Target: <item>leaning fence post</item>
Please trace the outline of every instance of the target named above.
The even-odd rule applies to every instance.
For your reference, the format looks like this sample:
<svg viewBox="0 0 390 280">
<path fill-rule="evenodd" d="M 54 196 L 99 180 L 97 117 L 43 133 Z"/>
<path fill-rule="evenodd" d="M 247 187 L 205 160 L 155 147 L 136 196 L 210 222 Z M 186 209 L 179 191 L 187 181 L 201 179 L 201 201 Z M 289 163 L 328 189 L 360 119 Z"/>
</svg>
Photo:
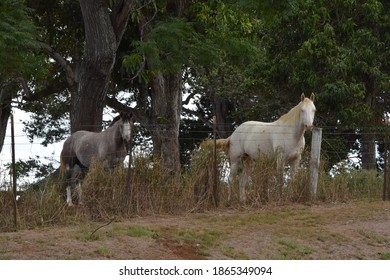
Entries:
<svg viewBox="0 0 390 280">
<path fill-rule="evenodd" d="M 322 140 L 322 128 L 313 128 L 312 133 L 311 151 L 310 170 L 310 191 L 312 196 L 316 195 L 317 191 L 318 180 L 320 163 L 321 142 Z"/>
</svg>

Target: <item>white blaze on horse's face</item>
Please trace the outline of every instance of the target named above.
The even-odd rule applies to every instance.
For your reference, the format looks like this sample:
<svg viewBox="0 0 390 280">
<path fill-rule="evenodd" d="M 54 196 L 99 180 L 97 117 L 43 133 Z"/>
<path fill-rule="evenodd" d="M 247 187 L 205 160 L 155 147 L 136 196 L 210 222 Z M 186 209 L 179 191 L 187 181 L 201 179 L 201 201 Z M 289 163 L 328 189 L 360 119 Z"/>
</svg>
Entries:
<svg viewBox="0 0 390 280">
<path fill-rule="evenodd" d="M 131 138 L 131 125 L 130 121 L 125 121 L 124 123 L 123 121 L 122 130 L 122 137 L 126 142 L 130 142 Z"/>
<path fill-rule="evenodd" d="M 310 132 L 313 128 L 314 116 L 315 116 L 316 108 L 312 100 L 306 99 L 305 99 L 301 108 L 301 120 L 305 131 L 309 130 Z"/>
</svg>

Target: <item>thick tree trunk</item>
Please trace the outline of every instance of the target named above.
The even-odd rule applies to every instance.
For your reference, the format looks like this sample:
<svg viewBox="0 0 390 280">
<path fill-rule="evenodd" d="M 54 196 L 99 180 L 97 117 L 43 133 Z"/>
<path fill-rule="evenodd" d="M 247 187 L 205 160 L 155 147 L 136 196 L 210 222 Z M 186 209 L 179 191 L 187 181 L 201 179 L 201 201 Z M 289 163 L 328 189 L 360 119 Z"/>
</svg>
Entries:
<svg viewBox="0 0 390 280">
<path fill-rule="evenodd" d="M 375 145 L 376 135 L 374 129 L 363 129 L 362 140 L 362 168 L 368 170 L 375 170 L 377 166 L 376 165 L 376 143 Z M 366 99 L 366 103 L 372 114 L 370 121 L 366 124 L 374 126 L 377 125 L 376 114 L 376 102 L 377 90 L 375 80 L 375 78 L 368 74 L 365 79 L 366 92 L 367 96 Z M 379 120 L 380 122 L 383 115 L 380 115 Z"/>
<path fill-rule="evenodd" d="M 71 131 L 72 133 L 78 130 L 100 131 L 102 127 L 102 119 L 103 109 L 105 105 L 105 99 L 111 74 L 116 57 L 116 52 L 127 24 L 128 18 L 135 5 L 136 0 L 127 0 L 117 1 L 115 8 L 109 9 L 108 0 L 80 0 L 80 4 L 83 16 L 85 32 L 85 46 L 84 53 L 78 80 L 78 91 L 73 93 L 71 105 Z"/>
<path fill-rule="evenodd" d="M 363 132 L 362 139 L 362 168 L 366 170 L 375 170 L 377 166 L 376 165 L 376 151 L 375 138 L 375 134 L 371 131 L 366 131 L 368 132 Z"/>
<path fill-rule="evenodd" d="M 181 110 L 181 75 L 163 75 L 160 73 L 155 75 L 151 85 L 153 94 L 152 95 L 152 114 L 151 129 L 154 151 L 154 156 L 160 159 L 165 169 L 171 172 L 176 173 L 180 171 L 180 164 L 179 143 L 178 139 Z"/>
<path fill-rule="evenodd" d="M 233 130 L 233 126 L 231 121 L 229 121 L 229 114 L 230 116 L 229 107 L 229 101 L 215 94 L 214 95 L 214 103 L 213 105 L 215 109 L 215 113 L 217 121 L 216 130 L 217 128 L 217 133 L 219 138 L 226 138 L 230 136 L 232 134 Z"/>
<path fill-rule="evenodd" d="M 74 93 L 72 97 L 71 116 L 71 129 L 72 133 L 79 130 L 101 131 L 102 115 L 105 102 L 104 102 L 111 73 L 115 60 L 117 47 L 116 42 L 116 38 L 109 14 L 108 5 L 107 1 L 103 0 L 94 1 L 80 0 L 80 4 L 84 20 L 85 34 L 86 39 L 84 53 L 79 76 L 79 85 L 78 92 Z"/>
<path fill-rule="evenodd" d="M 151 95 L 151 114 L 148 123 L 148 128 L 152 135 L 153 147 L 153 153 L 155 157 L 162 162 L 164 168 L 169 172 L 177 175 L 180 171 L 180 159 L 179 142 L 178 138 L 179 134 L 180 119 L 182 106 L 182 90 L 181 83 L 182 79 L 180 70 L 178 73 L 163 74 L 162 72 L 157 72 L 151 79 L 150 85 Z M 166 4 L 166 11 L 174 16 L 179 17 L 183 15 L 187 1 L 173 0 L 168 0 Z M 142 37 L 146 38 L 148 33 L 152 30 L 152 15 L 140 15 L 140 24 Z M 146 56 L 147 65 L 152 69 L 154 69 L 153 61 Z"/>
</svg>

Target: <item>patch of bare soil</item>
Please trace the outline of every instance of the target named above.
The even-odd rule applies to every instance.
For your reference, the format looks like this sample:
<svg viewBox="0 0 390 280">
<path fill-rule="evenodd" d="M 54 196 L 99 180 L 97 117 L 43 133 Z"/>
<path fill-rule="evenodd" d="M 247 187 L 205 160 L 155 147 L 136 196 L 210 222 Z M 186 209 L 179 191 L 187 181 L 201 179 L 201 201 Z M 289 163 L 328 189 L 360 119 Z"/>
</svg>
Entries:
<svg viewBox="0 0 390 280">
<path fill-rule="evenodd" d="M 0 233 L 0 259 L 390 259 L 390 202 L 356 202 L 344 204 L 307 206 L 303 205 L 271 206 L 261 209 L 252 210 L 244 209 L 223 209 L 202 213 L 196 213 L 174 216 L 170 215 L 139 217 L 123 221 L 114 222 L 90 234 L 101 225 L 95 223 L 86 225 L 57 226 L 14 232 Z"/>
</svg>

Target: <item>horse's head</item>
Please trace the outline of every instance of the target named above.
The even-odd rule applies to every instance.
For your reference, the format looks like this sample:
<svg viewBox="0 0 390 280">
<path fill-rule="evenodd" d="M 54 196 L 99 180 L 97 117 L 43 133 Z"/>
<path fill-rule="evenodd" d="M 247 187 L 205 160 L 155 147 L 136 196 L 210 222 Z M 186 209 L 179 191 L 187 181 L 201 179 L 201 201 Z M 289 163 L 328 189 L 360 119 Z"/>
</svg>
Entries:
<svg viewBox="0 0 390 280">
<path fill-rule="evenodd" d="M 132 133 L 133 121 L 132 117 L 132 113 L 122 112 L 120 114 L 120 122 L 121 120 L 120 127 L 120 132 L 123 140 L 128 143 L 131 141 Z"/>
<path fill-rule="evenodd" d="M 305 98 L 305 96 L 302 92 L 301 99 L 301 111 L 300 118 L 305 130 L 310 130 L 310 132 L 313 128 L 313 123 L 316 110 L 314 103 L 315 96 L 313 92 L 310 97 L 311 98 Z"/>
</svg>

